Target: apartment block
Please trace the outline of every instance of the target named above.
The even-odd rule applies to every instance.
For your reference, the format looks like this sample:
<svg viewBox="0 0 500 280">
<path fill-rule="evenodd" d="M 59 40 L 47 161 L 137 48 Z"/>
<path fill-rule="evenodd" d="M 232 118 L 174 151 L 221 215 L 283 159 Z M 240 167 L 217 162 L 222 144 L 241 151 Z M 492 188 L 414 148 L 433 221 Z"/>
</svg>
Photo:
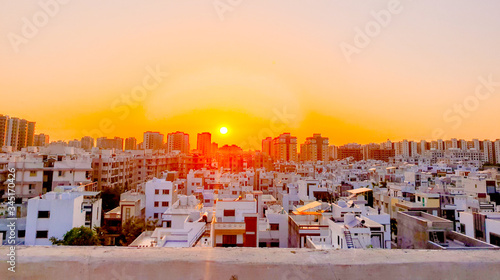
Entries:
<svg viewBox="0 0 500 280">
<path fill-rule="evenodd" d="M 167 152 L 170 153 L 177 151 L 181 153 L 188 154 L 190 150 L 189 139 L 189 135 L 183 132 L 176 131 L 178 132 L 169 133 L 167 136 Z"/>
<path fill-rule="evenodd" d="M 177 189 L 173 182 L 162 179 L 154 178 L 145 184 L 146 210 L 146 218 L 151 218 L 156 220 L 160 220 L 162 215 L 177 199 Z"/>
<path fill-rule="evenodd" d="M 211 153 L 211 134 L 208 132 L 204 132 L 202 133 L 198 133 L 197 136 L 197 150 L 201 152 L 204 155 L 206 155 Z"/>
<path fill-rule="evenodd" d="M 163 148 L 164 136 L 164 135 L 158 132 L 146 131 L 148 132 L 144 132 L 143 139 L 143 149 L 145 149 L 158 150 Z"/>
<path fill-rule="evenodd" d="M 137 139 L 134 137 L 130 137 L 125 139 L 125 150 L 137 150 Z"/>
<path fill-rule="evenodd" d="M 311 161 L 315 162 L 320 161 L 329 161 L 328 152 L 329 141 L 327 137 L 321 137 L 321 134 L 313 134 L 313 136 L 306 138 L 305 143 L 301 145 L 301 149 L 300 154 L 302 161 Z"/>
<path fill-rule="evenodd" d="M 25 245 L 51 245 L 50 237 L 54 237 L 58 239 L 62 239 L 64 235 L 73 228 L 83 226 L 92 228 L 101 226 L 101 220 L 102 202 L 99 192 L 85 191 L 84 186 L 77 187 L 73 186 L 61 186 L 53 192 L 49 192 L 41 196 L 32 198 L 28 201 L 26 223 L 26 232 Z"/>
<path fill-rule="evenodd" d="M 48 146 L 50 142 L 49 141 L 49 135 L 43 134 L 43 133 L 41 134 L 36 134 L 34 137 L 34 146 L 43 147 L 44 147 Z"/>
<path fill-rule="evenodd" d="M 290 162 L 298 162 L 297 142 L 297 138 L 289 133 L 284 133 L 279 136 L 273 139 L 272 152 L 272 156 L 274 161 Z"/>
</svg>

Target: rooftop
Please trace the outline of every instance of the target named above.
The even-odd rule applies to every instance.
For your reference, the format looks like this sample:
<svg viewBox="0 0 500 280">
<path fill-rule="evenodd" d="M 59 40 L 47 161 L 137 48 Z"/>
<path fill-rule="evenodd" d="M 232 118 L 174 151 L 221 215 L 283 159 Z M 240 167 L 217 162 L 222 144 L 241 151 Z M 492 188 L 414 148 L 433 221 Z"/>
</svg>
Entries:
<svg viewBox="0 0 500 280">
<path fill-rule="evenodd" d="M 409 274 L 415 279 L 496 279 L 500 273 L 500 254 L 495 251 L 481 251 L 475 250 L 457 251 L 399 250 L 366 249 L 362 250 L 331 250 L 289 249 L 217 248 L 172 248 L 92 247 L 59 247 L 47 246 L 25 247 L 19 246 L 16 251 L 16 273 L 7 272 L 8 247 L 0 247 L 0 268 L 8 278 L 23 279 L 67 279 L 69 274 L 74 279 L 159 279 L 168 275 L 169 279 L 277 279 L 379 279 L 389 280 L 396 279 L 407 279 Z"/>
</svg>

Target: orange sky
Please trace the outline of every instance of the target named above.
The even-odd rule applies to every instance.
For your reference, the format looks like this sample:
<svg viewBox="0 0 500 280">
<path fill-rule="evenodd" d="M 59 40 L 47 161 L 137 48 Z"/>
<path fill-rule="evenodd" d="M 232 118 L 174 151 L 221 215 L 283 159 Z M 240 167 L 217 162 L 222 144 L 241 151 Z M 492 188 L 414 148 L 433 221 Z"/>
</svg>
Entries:
<svg viewBox="0 0 500 280">
<path fill-rule="evenodd" d="M 131 0 L 71 2 L 63 6 L 25 43 L 13 47 L 12 34 L 22 36 L 23 18 L 29 19 L 42 10 L 37 1 L 0 1 L 0 33 L 5 37 L 0 43 L 0 87 L 2 91 L 1 113 L 37 121 L 37 133 L 49 133 L 51 140 L 80 138 L 86 134 L 142 138 L 142 132 L 150 130 L 166 133 L 179 130 L 190 134 L 192 148 L 196 143 L 196 133 L 206 131 L 213 133 L 213 140 L 222 144 L 235 144 L 257 149 L 261 137 L 274 136 L 286 131 L 297 135 L 300 142 L 317 132 L 329 137 L 332 144 L 380 142 L 388 139 L 434 139 L 438 128 L 442 138 L 500 138 L 498 110 L 500 103 L 500 74 L 498 48 L 500 41 L 500 21 L 497 15 L 500 5 L 497 1 L 401 1 L 401 13 L 391 15 L 391 21 L 348 61 L 339 46 L 344 42 L 353 45 L 357 27 L 361 29 L 374 20 L 371 13 L 387 9 L 387 1 L 270 1 L 258 0 L 246 1 L 226 12 L 221 20 L 211 1 L 162 1 L 145 3 Z M 488 96 L 476 104 L 472 99 L 481 77 L 494 81 Z M 126 101 L 146 81 L 150 89 L 137 101 Z M 447 111 L 467 101 L 470 109 L 461 115 L 453 111 L 444 118 Z M 150 72 L 157 68 L 168 75 L 154 79 Z M 223 136 L 218 131 L 221 126 L 228 126 L 229 133 Z"/>
</svg>

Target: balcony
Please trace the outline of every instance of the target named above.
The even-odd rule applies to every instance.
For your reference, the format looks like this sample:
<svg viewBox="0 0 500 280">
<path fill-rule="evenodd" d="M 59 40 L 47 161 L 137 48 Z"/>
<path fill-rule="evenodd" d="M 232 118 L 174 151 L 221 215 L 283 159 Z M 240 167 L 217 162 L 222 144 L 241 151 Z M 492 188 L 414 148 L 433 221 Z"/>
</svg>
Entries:
<svg viewBox="0 0 500 280">
<path fill-rule="evenodd" d="M 214 229 L 217 230 L 245 230 L 245 223 L 224 223 L 216 222 L 218 223 L 214 223 Z"/>
</svg>

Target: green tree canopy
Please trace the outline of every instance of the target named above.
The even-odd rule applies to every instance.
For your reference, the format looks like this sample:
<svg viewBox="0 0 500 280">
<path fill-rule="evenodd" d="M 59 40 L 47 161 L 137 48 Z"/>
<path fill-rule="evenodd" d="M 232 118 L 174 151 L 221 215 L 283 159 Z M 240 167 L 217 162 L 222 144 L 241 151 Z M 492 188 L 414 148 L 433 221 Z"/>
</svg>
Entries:
<svg viewBox="0 0 500 280">
<path fill-rule="evenodd" d="M 100 245 L 100 241 L 96 232 L 93 230 L 84 226 L 82 226 L 77 228 L 73 228 L 64 235 L 62 240 L 59 240 L 54 237 L 51 237 L 50 240 L 54 245 L 63 245 L 86 246 L 93 246 Z"/>
<path fill-rule="evenodd" d="M 146 220 L 141 218 L 133 217 L 125 222 L 122 226 L 122 231 L 120 237 L 120 242 L 123 246 L 127 246 L 133 242 L 142 232 L 149 230 L 154 230 L 155 226 L 158 221 L 156 220 Z"/>
</svg>

